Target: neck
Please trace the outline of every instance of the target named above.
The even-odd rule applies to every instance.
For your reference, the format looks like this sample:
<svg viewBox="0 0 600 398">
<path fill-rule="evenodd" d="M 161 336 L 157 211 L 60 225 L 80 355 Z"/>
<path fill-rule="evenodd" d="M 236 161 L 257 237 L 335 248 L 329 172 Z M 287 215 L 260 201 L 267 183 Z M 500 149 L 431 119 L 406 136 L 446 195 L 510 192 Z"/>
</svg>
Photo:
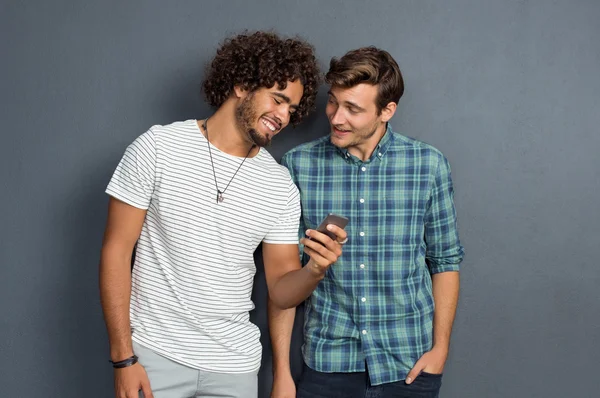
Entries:
<svg viewBox="0 0 600 398">
<path fill-rule="evenodd" d="M 207 120 L 208 138 L 211 144 L 216 147 L 221 151 L 234 156 L 245 157 L 254 144 L 245 133 L 239 130 L 235 121 L 235 106 L 228 100 L 211 116 Z M 261 148 L 256 147 L 250 151 L 249 157 L 256 155 Z M 203 134 L 206 136 L 206 132 L 203 128 L 204 121 L 200 120 L 197 122 Z"/>
<path fill-rule="evenodd" d="M 359 144 L 349 147 L 348 148 L 348 152 L 353 155 L 364 161 L 368 160 L 372 155 L 375 149 L 386 132 L 387 128 L 387 123 L 382 123 L 377 128 L 374 134 L 369 138 L 365 141 Z"/>
</svg>

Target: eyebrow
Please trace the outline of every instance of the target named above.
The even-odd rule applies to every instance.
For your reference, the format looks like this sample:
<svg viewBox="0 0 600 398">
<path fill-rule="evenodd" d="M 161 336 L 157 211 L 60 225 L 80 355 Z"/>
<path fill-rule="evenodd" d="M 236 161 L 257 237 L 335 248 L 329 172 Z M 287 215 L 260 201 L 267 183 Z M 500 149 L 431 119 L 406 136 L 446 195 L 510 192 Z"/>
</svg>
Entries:
<svg viewBox="0 0 600 398">
<path fill-rule="evenodd" d="M 349 101 L 344 101 L 344 102 L 347 106 L 355 108 L 360 111 L 366 111 L 365 109 L 353 102 Z M 330 91 L 328 91 L 328 95 L 332 96 L 333 98 L 337 100 L 337 99 L 334 94 Z"/>
<path fill-rule="evenodd" d="M 274 92 L 273 95 L 276 96 L 286 102 L 286 103 L 290 104 L 290 107 L 295 109 L 299 108 L 297 104 L 291 104 L 291 100 L 289 97 L 282 93 L 276 92 Z"/>
</svg>

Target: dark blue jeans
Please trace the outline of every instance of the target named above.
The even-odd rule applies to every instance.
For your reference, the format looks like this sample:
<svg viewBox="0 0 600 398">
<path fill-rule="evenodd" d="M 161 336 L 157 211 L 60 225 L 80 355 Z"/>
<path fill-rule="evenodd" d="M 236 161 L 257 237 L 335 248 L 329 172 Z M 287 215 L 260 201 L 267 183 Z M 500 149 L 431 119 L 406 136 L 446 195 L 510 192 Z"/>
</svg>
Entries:
<svg viewBox="0 0 600 398">
<path fill-rule="evenodd" d="M 368 372 L 352 373 L 324 373 L 316 371 L 304 365 L 303 373 L 297 387 L 297 398 L 422 398 L 438 398 L 441 385 L 442 374 L 437 375 L 422 372 L 409 386 L 404 380 L 375 386 L 370 385 Z"/>
</svg>

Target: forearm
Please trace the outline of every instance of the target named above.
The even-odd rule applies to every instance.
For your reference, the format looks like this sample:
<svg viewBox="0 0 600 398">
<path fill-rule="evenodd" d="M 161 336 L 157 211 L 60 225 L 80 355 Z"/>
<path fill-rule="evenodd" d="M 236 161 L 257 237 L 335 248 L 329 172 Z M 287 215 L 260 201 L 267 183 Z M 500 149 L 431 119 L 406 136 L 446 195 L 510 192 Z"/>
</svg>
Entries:
<svg viewBox="0 0 600 398">
<path fill-rule="evenodd" d="M 296 310 L 296 308 L 292 308 L 283 310 L 278 307 L 269 299 L 268 304 L 268 318 L 273 357 L 273 373 L 276 378 L 279 375 L 291 375 L 290 362 L 290 349 L 292 333 Z"/>
<path fill-rule="evenodd" d="M 131 270 L 130 266 L 132 254 L 117 250 L 112 249 L 109 247 L 103 247 L 100 265 L 100 295 L 103 312 L 109 338 L 111 359 L 114 361 L 125 359 L 133 354 L 131 335 L 130 320 Z"/>
<path fill-rule="evenodd" d="M 432 275 L 433 295 L 435 305 L 433 325 L 433 338 L 434 348 L 440 348 L 448 352 L 452 328 L 455 317 L 459 293 L 459 273 L 454 271 L 437 273 Z"/>
<path fill-rule="evenodd" d="M 269 289 L 269 295 L 272 301 L 272 304 L 276 306 L 280 309 L 290 309 L 296 307 L 310 296 L 318 284 L 324 278 L 324 273 L 320 273 L 310 260 L 306 266 L 300 269 L 288 272 L 279 278 Z"/>
</svg>

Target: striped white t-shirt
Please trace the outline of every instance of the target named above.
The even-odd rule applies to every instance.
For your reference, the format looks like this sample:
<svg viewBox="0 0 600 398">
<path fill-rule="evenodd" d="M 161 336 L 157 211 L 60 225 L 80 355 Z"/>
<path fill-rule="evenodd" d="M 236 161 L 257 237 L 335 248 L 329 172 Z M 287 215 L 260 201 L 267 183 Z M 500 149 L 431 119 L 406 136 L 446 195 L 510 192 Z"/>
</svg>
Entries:
<svg viewBox="0 0 600 398">
<path fill-rule="evenodd" d="M 130 310 L 133 340 L 179 363 L 198 369 L 226 373 L 242 373 L 256 371 L 260 366 L 261 358 L 260 331 L 249 320 L 249 313 L 254 307 L 251 297 L 255 268 L 253 253 L 261 241 L 274 244 L 297 244 L 300 212 L 299 194 L 286 168 L 279 165 L 263 147 L 256 156 L 246 159 L 224 194 L 224 202 L 217 203 L 217 194 L 206 140 L 194 119 L 165 126 L 153 126 L 128 147 L 106 190 L 109 195 L 147 212 L 138 244 L 133 272 Z M 224 189 L 243 159 L 225 153 L 210 145 L 219 189 Z"/>
</svg>

